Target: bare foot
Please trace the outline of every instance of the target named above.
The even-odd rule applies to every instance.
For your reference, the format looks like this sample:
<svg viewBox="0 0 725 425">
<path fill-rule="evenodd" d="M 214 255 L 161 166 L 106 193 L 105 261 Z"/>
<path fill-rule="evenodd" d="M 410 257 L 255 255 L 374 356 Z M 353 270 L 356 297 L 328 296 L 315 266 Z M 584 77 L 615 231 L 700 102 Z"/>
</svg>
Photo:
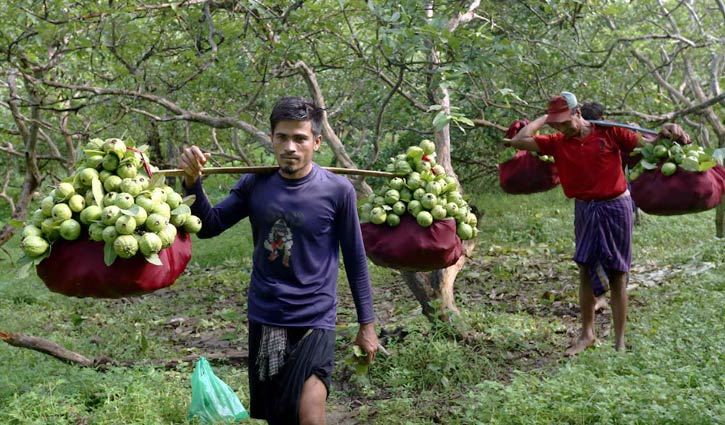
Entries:
<svg viewBox="0 0 725 425">
<path fill-rule="evenodd" d="M 615 350 L 620 352 L 624 352 L 626 351 L 626 347 L 624 343 L 623 342 L 621 343 L 615 343 Z"/>
<path fill-rule="evenodd" d="M 608 306 L 608 302 L 605 296 L 603 295 L 601 296 L 596 298 L 595 303 L 595 312 L 597 312 L 607 307 Z"/>
<path fill-rule="evenodd" d="M 565 356 L 568 357 L 574 356 L 578 354 L 582 351 L 589 347 L 594 345 L 597 343 L 597 339 L 594 337 L 580 336 L 573 345 L 570 346 L 565 352 Z"/>
</svg>

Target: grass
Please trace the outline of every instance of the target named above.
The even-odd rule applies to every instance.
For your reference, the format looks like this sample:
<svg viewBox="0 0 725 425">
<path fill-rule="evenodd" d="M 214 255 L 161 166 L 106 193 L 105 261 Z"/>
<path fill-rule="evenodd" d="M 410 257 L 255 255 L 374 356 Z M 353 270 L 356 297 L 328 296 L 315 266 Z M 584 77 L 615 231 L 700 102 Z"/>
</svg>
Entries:
<svg viewBox="0 0 725 425">
<path fill-rule="evenodd" d="M 619 354 L 612 349 L 607 314 L 596 323 L 603 344 L 570 360 L 561 355 L 577 324 L 576 269 L 570 258 L 573 252 L 573 203 L 558 190 L 520 197 L 491 192 L 474 195 L 471 200 L 485 213 L 475 254 L 456 280 L 456 303 L 463 312 L 459 323 L 472 337 L 461 341 L 444 325 L 431 325 L 421 315 L 420 308 L 396 272 L 372 266 L 376 311 L 390 357 L 379 356 L 367 375 L 359 375 L 346 363 L 355 329 L 355 314 L 344 277 L 341 273 L 338 349 L 333 391 L 328 402 L 332 423 L 409 424 L 725 424 L 725 353 L 725 242 L 713 237 L 714 212 L 672 217 L 644 216 L 644 222 L 635 228 L 628 334 L 629 351 Z M 0 263 L 0 331 L 20 332 L 49 339 L 89 357 L 105 356 L 139 362 L 136 366 L 105 371 L 78 368 L 34 351 L 0 344 L 0 363 L 5 366 L 4 380 L 0 380 L 0 424 L 184 424 L 191 396 L 190 379 L 194 364 L 182 363 L 170 370 L 142 362 L 149 359 L 169 359 L 191 354 L 246 348 L 246 289 L 251 266 L 251 235 L 245 222 L 213 240 L 194 240 L 194 257 L 183 276 L 170 288 L 142 297 L 117 300 L 74 299 L 49 292 L 36 276 L 19 280 L 6 256 Z M 246 368 L 215 362 L 214 371 L 237 392 L 244 405 L 248 406 Z M 17 259 L 15 240 L 4 246 Z M 224 193 L 212 188 L 214 200 Z"/>
</svg>

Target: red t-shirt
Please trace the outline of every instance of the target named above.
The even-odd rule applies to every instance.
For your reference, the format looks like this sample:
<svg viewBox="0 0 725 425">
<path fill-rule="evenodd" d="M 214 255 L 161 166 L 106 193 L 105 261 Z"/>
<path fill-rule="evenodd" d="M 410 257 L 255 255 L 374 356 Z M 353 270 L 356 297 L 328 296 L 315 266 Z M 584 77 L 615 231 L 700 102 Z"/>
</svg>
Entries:
<svg viewBox="0 0 725 425">
<path fill-rule="evenodd" d="M 585 137 L 568 137 L 560 132 L 549 135 L 540 135 L 534 137 L 541 154 L 553 156 L 564 192 L 567 197 L 583 200 L 600 200 L 613 198 L 623 193 L 627 188 L 626 181 L 622 167 L 621 152 L 630 152 L 636 147 L 639 137 L 635 132 L 617 127 L 603 127 L 592 125 L 592 131 Z"/>
</svg>

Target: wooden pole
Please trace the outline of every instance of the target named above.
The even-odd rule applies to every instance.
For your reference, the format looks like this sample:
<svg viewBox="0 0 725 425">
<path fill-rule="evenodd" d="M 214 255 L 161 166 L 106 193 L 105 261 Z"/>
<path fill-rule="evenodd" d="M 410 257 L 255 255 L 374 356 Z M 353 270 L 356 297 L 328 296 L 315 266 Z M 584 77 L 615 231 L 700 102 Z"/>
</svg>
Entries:
<svg viewBox="0 0 725 425">
<path fill-rule="evenodd" d="M 202 175 L 223 174 L 234 174 L 257 173 L 268 173 L 275 172 L 280 168 L 277 166 L 240 166 L 238 167 L 207 167 L 202 169 Z M 390 178 L 395 177 L 395 174 L 383 171 L 367 170 L 353 169 L 338 167 L 321 167 L 336 174 L 345 174 L 366 176 L 379 177 L 386 177 Z M 183 176 L 185 172 L 181 169 L 168 169 L 164 170 L 157 170 L 152 174 L 161 174 L 167 176 Z"/>
</svg>

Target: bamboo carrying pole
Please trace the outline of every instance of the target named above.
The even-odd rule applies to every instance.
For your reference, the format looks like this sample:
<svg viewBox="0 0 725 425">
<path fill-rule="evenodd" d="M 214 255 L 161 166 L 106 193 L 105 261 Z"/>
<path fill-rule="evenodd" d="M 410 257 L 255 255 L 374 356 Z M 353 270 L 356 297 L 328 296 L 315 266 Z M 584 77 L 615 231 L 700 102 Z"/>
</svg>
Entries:
<svg viewBox="0 0 725 425">
<path fill-rule="evenodd" d="M 202 169 L 202 175 L 223 174 L 234 174 L 257 173 L 268 173 L 277 171 L 280 167 L 276 166 L 242 166 L 240 167 L 208 167 Z M 366 176 L 379 177 L 394 177 L 395 174 L 383 171 L 367 170 L 353 169 L 338 167 L 321 167 L 336 174 L 345 174 Z M 181 169 L 168 169 L 164 170 L 158 170 L 152 174 L 161 174 L 167 176 L 183 176 L 185 172 Z"/>
</svg>

